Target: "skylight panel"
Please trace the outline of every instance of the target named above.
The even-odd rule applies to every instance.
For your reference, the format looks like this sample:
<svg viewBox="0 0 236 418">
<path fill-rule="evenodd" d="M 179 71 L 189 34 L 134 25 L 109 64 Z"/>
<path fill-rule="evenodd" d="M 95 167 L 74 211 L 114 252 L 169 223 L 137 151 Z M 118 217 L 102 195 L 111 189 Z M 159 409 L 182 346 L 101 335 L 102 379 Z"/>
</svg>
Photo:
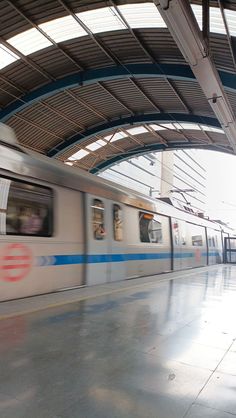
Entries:
<svg viewBox="0 0 236 418">
<path fill-rule="evenodd" d="M 52 43 L 36 29 L 32 28 L 17 35 L 9 39 L 8 38 L 8 42 L 23 54 L 28 55 L 44 48 L 48 47 L 52 45 Z"/>
<path fill-rule="evenodd" d="M 212 32 L 222 34 L 226 34 L 226 32 L 220 9 L 215 7 L 210 7 L 210 32 Z"/>
<path fill-rule="evenodd" d="M 119 10 L 122 14 L 131 28 L 165 28 L 166 25 L 159 12 L 154 4 L 155 3 L 138 3 L 136 4 L 127 4 L 118 6 Z"/>
<path fill-rule="evenodd" d="M 74 154 L 70 157 L 67 159 L 70 161 L 75 161 L 79 160 L 83 158 L 90 153 L 89 152 L 89 151 L 84 150 L 80 150 Z"/>
<path fill-rule="evenodd" d="M 212 132 L 221 133 L 223 134 L 224 132 L 221 128 L 213 127 L 205 125 L 200 125 L 203 130 L 206 131 Z"/>
<path fill-rule="evenodd" d="M 175 128 L 180 130 L 183 129 L 182 124 L 176 122 L 174 123 L 173 124 Z"/>
<path fill-rule="evenodd" d="M 181 123 L 180 126 L 181 126 L 180 129 L 193 130 L 201 130 L 200 126 L 198 124 L 190 123 Z"/>
<path fill-rule="evenodd" d="M 224 23 L 222 18 L 220 9 L 216 7 L 210 7 L 210 32 L 224 34 L 226 34 Z M 200 5 L 192 4 L 191 6 L 199 26 L 200 30 L 202 30 L 202 6 Z M 236 33 L 236 28 L 235 31 Z"/>
<path fill-rule="evenodd" d="M 144 133 L 147 133 L 148 131 L 147 129 L 142 126 L 138 127 L 135 127 L 127 130 L 128 133 L 132 135 L 136 135 Z"/>
<path fill-rule="evenodd" d="M 19 59 L 19 57 L 8 49 L 8 48 L 1 44 L 0 45 L 0 69 L 1 69 L 14 62 Z"/>
<path fill-rule="evenodd" d="M 176 128 L 173 124 L 169 123 L 161 123 L 161 127 L 162 126 L 166 129 L 176 130 Z"/>
<path fill-rule="evenodd" d="M 236 11 L 231 10 L 227 9 L 225 9 L 225 14 L 229 30 L 231 36 L 236 36 Z"/>
<path fill-rule="evenodd" d="M 85 25 L 94 33 L 126 29 L 125 25 L 123 23 L 119 17 L 116 13 L 114 7 L 106 7 L 89 11 L 83 12 L 77 14 L 78 18 L 82 20 Z"/>
<path fill-rule="evenodd" d="M 106 145 L 108 143 L 102 140 L 97 140 L 99 141 L 96 141 L 92 143 L 87 146 L 86 145 L 86 149 L 89 149 L 91 151 L 95 151 L 100 148 Z"/>
<path fill-rule="evenodd" d="M 62 42 L 71 39 L 84 36 L 87 35 L 86 31 L 82 28 L 76 20 L 71 16 L 64 16 L 66 17 L 59 18 L 39 25 L 40 28 L 45 32 L 56 42 Z"/>
<path fill-rule="evenodd" d="M 153 130 L 158 131 L 165 130 L 165 128 L 161 126 L 154 124 L 150 124 L 150 126 Z"/>
<path fill-rule="evenodd" d="M 116 142 L 116 141 L 124 138 L 128 136 L 124 133 L 120 132 L 110 135 L 109 135 L 105 137 L 104 138 L 104 139 L 112 143 L 112 142 Z"/>
<path fill-rule="evenodd" d="M 194 14 L 200 29 L 201 31 L 202 29 L 202 6 L 194 4 L 191 4 L 191 8 L 192 8 Z"/>
</svg>

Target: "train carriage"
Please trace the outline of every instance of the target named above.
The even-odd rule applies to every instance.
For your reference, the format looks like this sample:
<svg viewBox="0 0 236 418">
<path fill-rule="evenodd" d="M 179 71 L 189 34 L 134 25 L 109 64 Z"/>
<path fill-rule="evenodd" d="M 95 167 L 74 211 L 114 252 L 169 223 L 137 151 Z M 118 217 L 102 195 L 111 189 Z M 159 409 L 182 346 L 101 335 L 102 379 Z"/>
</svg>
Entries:
<svg viewBox="0 0 236 418">
<path fill-rule="evenodd" d="M 215 223 L 184 212 L 164 202 L 150 198 L 94 176 L 81 170 L 66 166 L 59 162 L 21 148 L 14 139 L 11 130 L 1 127 L 0 133 L 0 301 L 26 297 L 86 285 L 93 285 L 143 276 L 153 275 L 169 271 L 203 266 L 222 262 L 222 236 L 229 233 L 220 226 Z"/>
</svg>

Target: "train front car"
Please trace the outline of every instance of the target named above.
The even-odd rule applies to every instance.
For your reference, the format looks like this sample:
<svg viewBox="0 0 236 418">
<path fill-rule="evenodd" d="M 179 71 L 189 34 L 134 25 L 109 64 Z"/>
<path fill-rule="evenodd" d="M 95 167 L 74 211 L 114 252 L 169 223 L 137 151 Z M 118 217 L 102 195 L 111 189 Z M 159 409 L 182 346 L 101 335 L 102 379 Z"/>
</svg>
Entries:
<svg viewBox="0 0 236 418">
<path fill-rule="evenodd" d="M 44 170 L 44 176 L 47 175 L 43 166 L 40 170 L 37 160 L 33 158 L 18 145 L 12 130 L 4 125 L 0 127 L 0 257 L 1 261 L 0 268 L 0 301 L 20 298 L 55 291 L 60 289 L 82 285 L 84 276 L 84 258 L 83 209 L 81 193 L 41 179 L 40 173 Z"/>
<path fill-rule="evenodd" d="M 17 142 L 13 131 L 4 125 L 0 126 L 0 301 L 27 297 L 85 285 L 92 285 L 156 274 L 174 270 L 198 267 L 222 262 L 222 238 L 228 234 L 217 224 L 182 211 L 168 204 L 138 193 L 80 170 L 66 166 L 60 162 L 23 149 Z"/>
</svg>

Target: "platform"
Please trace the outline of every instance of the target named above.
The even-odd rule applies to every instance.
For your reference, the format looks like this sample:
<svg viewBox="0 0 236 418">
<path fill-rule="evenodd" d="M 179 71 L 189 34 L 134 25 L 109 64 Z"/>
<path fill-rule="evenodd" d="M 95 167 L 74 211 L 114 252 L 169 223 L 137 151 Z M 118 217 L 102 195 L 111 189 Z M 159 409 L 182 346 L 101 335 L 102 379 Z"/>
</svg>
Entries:
<svg viewBox="0 0 236 418">
<path fill-rule="evenodd" d="M 196 418 L 201 417 L 232 418 L 236 413 L 236 321 L 236 266 L 221 266 L 181 272 L 117 283 L 86 289 L 81 289 L 19 301 L 3 303 L 0 307 L 0 354 L 0 418 Z"/>
</svg>

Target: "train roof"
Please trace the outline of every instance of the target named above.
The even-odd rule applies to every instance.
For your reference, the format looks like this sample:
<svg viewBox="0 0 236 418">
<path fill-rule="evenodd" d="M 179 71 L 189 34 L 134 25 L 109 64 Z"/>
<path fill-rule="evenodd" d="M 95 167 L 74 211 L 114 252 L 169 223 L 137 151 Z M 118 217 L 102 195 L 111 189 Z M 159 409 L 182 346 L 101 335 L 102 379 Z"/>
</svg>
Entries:
<svg viewBox="0 0 236 418">
<path fill-rule="evenodd" d="M 85 192 L 106 198 L 145 210 L 159 213 L 165 215 L 175 217 L 190 222 L 220 230 L 226 230 L 226 228 L 212 221 L 200 218 L 195 215 L 187 213 L 164 202 L 142 194 L 107 180 L 98 177 L 92 174 L 85 172 L 81 169 L 68 166 L 57 160 L 51 159 L 19 146 L 16 144 L 5 144 L 0 140 L 0 169 L 12 174 L 23 176 L 36 181 L 41 181 L 60 186 L 62 186 L 83 192 Z"/>
</svg>

